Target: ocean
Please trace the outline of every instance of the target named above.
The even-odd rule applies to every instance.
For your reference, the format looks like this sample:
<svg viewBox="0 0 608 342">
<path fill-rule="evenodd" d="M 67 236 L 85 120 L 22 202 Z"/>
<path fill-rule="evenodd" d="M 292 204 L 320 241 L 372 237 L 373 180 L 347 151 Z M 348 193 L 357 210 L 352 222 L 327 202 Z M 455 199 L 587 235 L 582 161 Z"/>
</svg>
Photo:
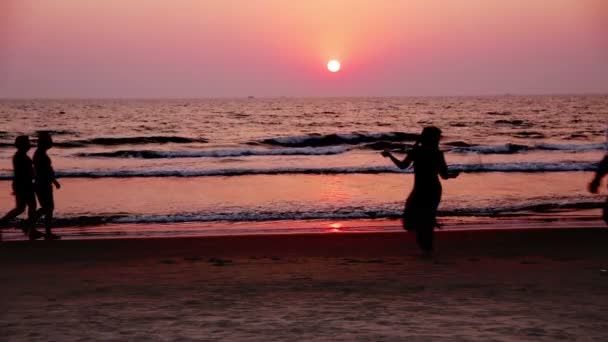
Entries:
<svg viewBox="0 0 608 342">
<path fill-rule="evenodd" d="M 379 153 L 386 148 L 401 156 L 409 149 L 424 126 L 433 125 L 443 129 L 442 149 L 451 170 L 463 171 L 458 179 L 443 182 L 444 190 L 439 219 L 448 230 L 477 221 L 489 225 L 512 220 L 542 223 L 552 220 L 591 220 L 597 217 L 604 198 L 589 193 L 586 187 L 598 162 L 607 151 L 608 95 L 590 96 L 407 97 L 375 98 L 271 98 L 136 100 L 0 100 L 0 211 L 5 212 L 13 207 L 11 192 L 13 141 L 18 134 L 36 135 L 36 131 L 50 131 L 57 145 L 49 152 L 63 187 L 56 191 L 56 224 L 66 235 L 108 237 L 124 234 L 163 235 L 291 232 L 395 230 L 413 181 L 411 170 L 400 171 Z"/>
</svg>

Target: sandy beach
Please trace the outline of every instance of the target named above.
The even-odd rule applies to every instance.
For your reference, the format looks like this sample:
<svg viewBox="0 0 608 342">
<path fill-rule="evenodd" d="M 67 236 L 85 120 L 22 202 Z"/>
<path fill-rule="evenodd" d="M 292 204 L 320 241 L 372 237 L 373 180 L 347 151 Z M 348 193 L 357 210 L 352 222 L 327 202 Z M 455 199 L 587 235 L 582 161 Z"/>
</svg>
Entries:
<svg viewBox="0 0 608 342">
<path fill-rule="evenodd" d="M 0 245 L 0 294 L 1 298 L 0 324 L 1 340 L 220 340 L 463 340 L 606 340 L 608 324 L 608 230 L 582 228 L 438 232 L 435 259 L 420 259 L 412 236 L 405 233 L 280 235 L 149 239 L 81 240 L 30 243 L 26 241 L 5 242 Z"/>
</svg>

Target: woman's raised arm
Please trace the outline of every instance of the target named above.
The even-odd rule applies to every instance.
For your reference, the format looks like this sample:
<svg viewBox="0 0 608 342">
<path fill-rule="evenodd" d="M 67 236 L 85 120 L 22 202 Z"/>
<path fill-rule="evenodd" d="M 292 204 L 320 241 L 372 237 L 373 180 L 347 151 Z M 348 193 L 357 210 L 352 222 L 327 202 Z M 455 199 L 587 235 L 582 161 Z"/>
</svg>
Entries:
<svg viewBox="0 0 608 342">
<path fill-rule="evenodd" d="M 456 178 L 459 174 L 459 172 L 449 172 L 447 166 L 443 152 L 439 152 L 439 174 L 441 178 L 447 180 L 447 179 Z"/>
<path fill-rule="evenodd" d="M 402 169 L 406 169 L 410 166 L 412 162 L 412 157 L 411 159 L 409 152 L 406 156 L 402 161 L 395 157 L 390 151 L 386 150 L 382 152 L 382 156 L 390 158 L 391 160 L 398 168 Z"/>
</svg>

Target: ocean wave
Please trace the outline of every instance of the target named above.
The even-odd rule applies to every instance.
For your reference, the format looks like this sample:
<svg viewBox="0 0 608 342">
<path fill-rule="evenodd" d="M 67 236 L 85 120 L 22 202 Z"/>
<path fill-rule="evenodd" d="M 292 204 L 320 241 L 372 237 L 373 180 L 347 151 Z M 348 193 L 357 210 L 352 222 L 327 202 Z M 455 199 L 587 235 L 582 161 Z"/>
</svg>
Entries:
<svg viewBox="0 0 608 342">
<path fill-rule="evenodd" d="M 34 133 L 37 135 L 37 134 L 46 133 L 50 134 L 54 136 L 59 135 L 74 135 L 78 133 L 72 130 L 54 129 L 47 129 L 45 130 L 38 130 Z"/>
<path fill-rule="evenodd" d="M 61 170 L 57 172 L 57 177 L 68 178 L 116 178 L 161 177 L 201 177 L 224 176 L 272 175 L 295 174 L 329 175 L 334 174 L 374 174 L 397 173 L 411 173 L 412 169 L 402 170 L 392 166 L 369 166 L 367 167 L 337 167 L 317 168 L 295 167 L 273 168 L 237 168 L 202 170 L 164 169 L 129 170 Z M 449 170 L 469 173 L 500 172 L 519 172 L 523 173 L 595 171 L 598 163 L 587 162 L 565 161 L 563 162 L 549 163 L 539 162 L 517 163 L 458 164 L 451 165 Z M 9 173 L 0 173 L 0 180 L 10 180 L 13 176 Z"/>
<path fill-rule="evenodd" d="M 138 215 L 132 214 L 76 216 L 58 217 L 53 224 L 58 227 L 89 226 L 96 226 L 108 224 L 141 224 L 160 223 L 164 224 L 198 222 L 249 222 L 272 221 L 307 220 L 336 220 L 359 219 L 399 219 L 402 214 L 401 204 L 391 203 L 380 207 L 368 208 L 357 206 L 326 210 L 313 209 L 296 211 L 284 210 L 245 210 L 221 212 L 182 213 L 158 215 L 153 214 L 147 215 Z M 601 208 L 604 202 L 579 199 L 559 202 L 551 201 L 543 201 L 521 205 L 492 207 L 466 208 L 457 208 L 440 210 L 438 214 L 445 217 L 456 217 L 519 216 L 556 211 L 569 211 Z"/>
<path fill-rule="evenodd" d="M 54 142 L 56 146 L 65 148 L 84 147 L 94 145 L 106 146 L 129 145 L 158 144 L 162 144 L 173 143 L 177 144 L 200 143 L 207 143 L 209 140 L 202 138 L 193 138 L 177 136 L 139 136 L 137 137 L 101 137 L 81 140 L 63 141 Z"/>
<path fill-rule="evenodd" d="M 503 125 L 514 126 L 529 127 L 534 126 L 530 123 L 523 120 L 513 119 L 514 120 L 510 120 L 500 119 L 502 120 L 497 120 L 493 123 L 496 125 Z"/>
<path fill-rule="evenodd" d="M 591 151 L 595 151 L 608 150 L 608 143 L 590 144 L 562 144 L 544 143 L 535 145 L 535 148 L 541 150 L 569 151 L 578 152 Z"/>
<path fill-rule="evenodd" d="M 267 145 L 289 147 L 318 147 L 336 145 L 354 145 L 377 142 L 379 141 L 394 142 L 415 141 L 419 136 L 416 134 L 401 132 L 389 132 L 385 133 L 356 133 L 334 134 L 320 135 L 322 134 L 313 134 L 301 136 L 280 137 L 264 139 L 258 142 Z"/>
<path fill-rule="evenodd" d="M 535 131 L 518 131 L 520 132 L 516 132 L 509 134 L 509 135 L 513 137 L 525 139 L 543 139 L 546 137 L 543 133 Z"/>
<path fill-rule="evenodd" d="M 552 151 L 575 152 L 600 151 L 608 149 L 608 144 L 558 144 L 544 143 L 533 145 L 526 145 L 520 144 L 508 143 L 503 145 L 485 146 L 466 146 L 453 148 L 450 152 L 457 153 L 497 154 L 512 154 L 531 151 Z"/>
<path fill-rule="evenodd" d="M 549 162 L 534 162 L 512 163 L 498 163 L 476 164 L 467 164 L 455 165 L 449 169 L 452 169 L 468 173 L 491 172 L 522 172 L 526 173 L 549 172 L 565 172 L 588 171 L 593 171 L 597 169 L 597 163 L 592 162 L 566 161 L 564 162 L 557 162 L 553 163 Z"/>
<path fill-rule="evenodd" d="M 350 150 L 350 147 L 338 146 L 333 146 L 324 148 L 299 148 L 261 149 L 243 149 L 221 150 L 193 151 L 166 151 L 144 150 L 123 150 L 107 152 L 102 152 L 80 153 L 76 156 L 83 157 L 106 158 L 126 158 L 149 159 L 195 158 L 219 158 L 232 157 L 255 156 L 277 156 L 284 155 L 288 156 L 295 155 L 335 155 L 344 153 Z"/>
<path fill-rule="evenodd" d="M 209 140 L 202 138 L 194 138 L 178 136 L 135 136 L 133 137 L 100 137 L 88 139 L 64 140 L 59 140 L 54 142 L 54 146 L 62 148 L 81 148 L 91 146 L 108 146 L 131 145 L 160 144 L 166 144 L 171 143 L 178 144 L 207 143 Z M 51 131 L 47 130 L 44 132 L 49 132 L 54 135 L 67 135 L 73 133 L 70 131 Z M 12 147 L 14 143 L 10 142 L 0 142 L 0 147 Z M 35 137 L 32 140 L 34 146 L 36 141 Z"/>
<path fill-rule="evenodd" d="M 485 113 L 489 115 L 500 116 L 508 116 L 512 114 L 511 112 L 507 111 L 490 111 Z"/>
</svg>

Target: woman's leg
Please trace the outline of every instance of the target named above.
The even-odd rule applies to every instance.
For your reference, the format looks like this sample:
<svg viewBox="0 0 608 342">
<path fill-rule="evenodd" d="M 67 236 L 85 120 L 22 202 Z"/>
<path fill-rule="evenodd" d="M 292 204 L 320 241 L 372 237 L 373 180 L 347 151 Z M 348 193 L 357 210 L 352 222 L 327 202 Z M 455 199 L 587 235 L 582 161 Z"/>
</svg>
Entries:
<svg viewBox="0 0 608 342">
<path fill-rule="evenodd" d="M 47 210 L 45 215 L 45 219 L 44 221 L 46 238 L 49 239 L 55 239 L 59 238 L 58 236 L 53 234 L 51 230 L 52 230 L 52 226 L 54 211 L 54 198 L 52 190 L 48 195 Z"/>
<path fill-rule="evenodd" d="M 36 197 L 34 192 L 32 192 L 27 199 L 28 213 L 28 217 L 25 231 L 23 232 L 32 240 L 40 238 L 43 234 L 39 232 L 36 228 L 37 216 L 36 207 L 37 209 Z"/>
<path fill-rule="evenodd" d="M 45 218 L 44 219 L 45 233 L 48 235 L 52 234 L 52 224 L 54 209 L 54 204 L 53 193 L 51 192 L 45 194 L 44 213 Z"/>
<path fill-rule="evenodd" d="M 36 195 L 40 204 L 41 208 L 37 211 L 36 216 L 38 218 L 44 215 L 44 219 L 45 231 L 47 238 L 52 238 L 56 236 L 52 234 L 52 224 L 54 208 L 54 198 L 52 188 L 46 188 L 42 189 L 38 189 L 36 192 Z"/>
<path fill-rule="evenodd" d="M 433 249 L 434 230 L 432 226 L 427 226 L 421 227 L 416 231 L 416 237 L 417 243 L 419 247 L 423 252 L 428 253 L 432 253 Z"/>
<path fill-rule="evenodd" d="M 46 214 L 45 215 L 44 226 L 45 224 L 45 233 L 48 235 L 52 234 L 52 230 L 51 232 L 52 226 L 53 214 L 54 208 L 49 208 Z"/>
<path fill-rule="evenodd" d="M 0 224 L 4 224 L 9 221 L 12 220 L 24 212 L 26 207 L 26 202 L 23 196 L 17 195 L 16 193 L 15 198 L 15 208 L 11 210 L 5 215 L 1 218 L 0 219 Z"/>
</svg>

